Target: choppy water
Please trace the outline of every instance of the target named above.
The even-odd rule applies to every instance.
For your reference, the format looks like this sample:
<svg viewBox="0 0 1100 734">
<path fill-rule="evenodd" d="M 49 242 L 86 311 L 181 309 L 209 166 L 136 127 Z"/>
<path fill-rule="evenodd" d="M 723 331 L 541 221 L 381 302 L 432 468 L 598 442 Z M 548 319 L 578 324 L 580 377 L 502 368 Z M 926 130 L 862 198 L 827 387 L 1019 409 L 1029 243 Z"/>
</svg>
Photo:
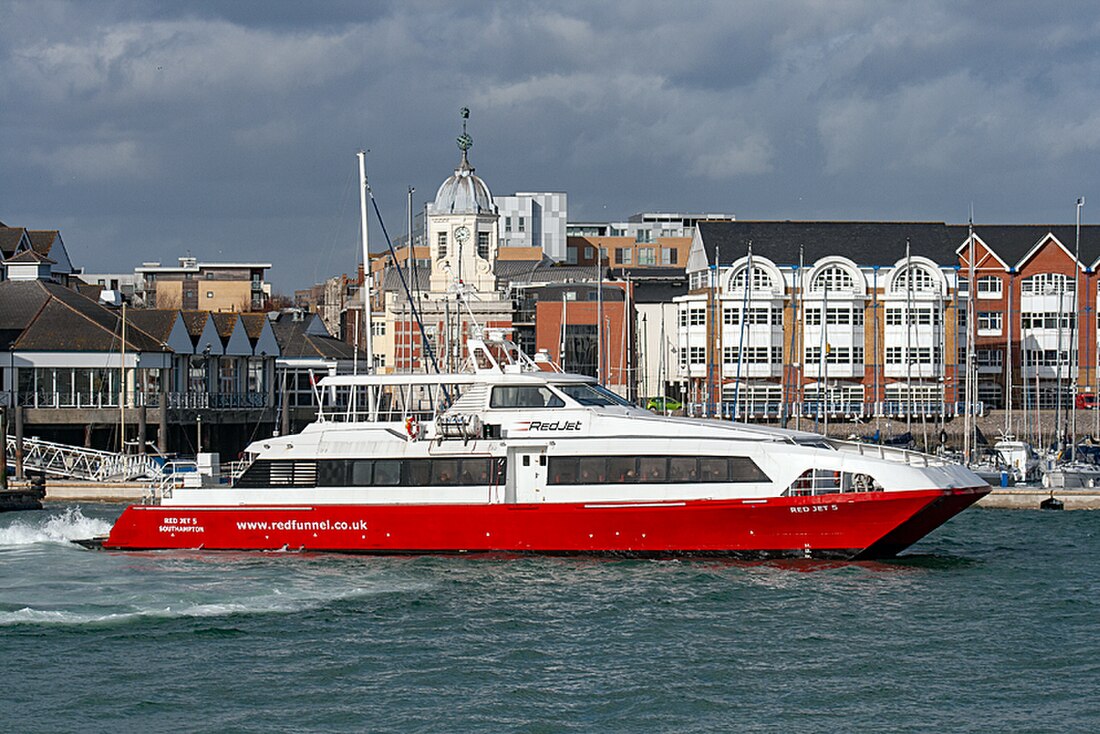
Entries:
<svg viewBox="0 0 1100 734">
<path fill-rule="evenodd" d="M 1100 513 L 969 510 L 894 562 L 854 564 L 813 562 L 757 563 L 526 558 L 389 558 L 284 554 L 109 553 L 83 550 L 66 539 L 105 533 L 120 507 L 84 505 L 0 516 L 0 720 L 10 732 L 104 731 L 271 732 L 341 731 L 694 732 L 1094 732 L 1100 723 Z"/>
</svg>

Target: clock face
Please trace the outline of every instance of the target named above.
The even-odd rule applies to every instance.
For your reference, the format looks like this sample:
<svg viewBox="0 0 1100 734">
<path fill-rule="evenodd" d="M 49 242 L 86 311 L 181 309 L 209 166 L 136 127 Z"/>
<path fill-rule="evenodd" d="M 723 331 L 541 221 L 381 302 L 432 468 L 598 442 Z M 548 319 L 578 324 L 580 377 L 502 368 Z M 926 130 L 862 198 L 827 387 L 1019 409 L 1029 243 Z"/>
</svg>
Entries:
<svg viewBox="0 0 1100 734">
<path fill-rule="evenodd" d="M 465 226 L 459 226 L 454 233 L 455 239 L 461 243 L 467 241 L 470 236 L 470 230 Z"/>
</svg>

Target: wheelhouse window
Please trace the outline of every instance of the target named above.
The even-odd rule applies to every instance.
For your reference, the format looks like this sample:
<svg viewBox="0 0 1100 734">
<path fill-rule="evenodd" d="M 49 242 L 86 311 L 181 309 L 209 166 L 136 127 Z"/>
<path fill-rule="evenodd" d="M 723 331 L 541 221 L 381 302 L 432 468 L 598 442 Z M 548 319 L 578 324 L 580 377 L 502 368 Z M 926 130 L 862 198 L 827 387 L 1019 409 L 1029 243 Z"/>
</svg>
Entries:
<svg viewBox="0 0 1100 734">
<path fill-rule="evenodd" d="M 490 408 L 559 408 L 565 405 L 564 401 L 545 386 L 499 386 L 493 388 L 490 399 Z"/>
<path fill-rule="evenodd" d="M 572 385 L 557 385 L 558 389 L 568 396 L 582 405 L 596 407 L 616 405 L 630 407 L 634 405 L 602 386 L 588 383 L 581 383 Z"/>
</svg>

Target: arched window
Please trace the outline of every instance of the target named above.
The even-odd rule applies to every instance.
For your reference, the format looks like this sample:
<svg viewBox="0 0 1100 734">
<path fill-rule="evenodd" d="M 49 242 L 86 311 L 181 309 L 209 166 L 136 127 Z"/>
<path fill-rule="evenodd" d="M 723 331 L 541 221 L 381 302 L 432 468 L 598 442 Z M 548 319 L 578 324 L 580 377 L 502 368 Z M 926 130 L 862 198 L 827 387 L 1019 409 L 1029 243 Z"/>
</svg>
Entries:
<svg viewBox="0 0 1100 734">
<path fill-rule="evenodd" d="M 933 275 L 927 268 L 913 265 L 900 271 L 894 282 L 894 292 L 899 293 L 909 292 L 910 287 L 913 293 L 931 292 L 936 290 L 936 280 Z"/>
<path fill-rule="evenodd" d="M 1057 295 L 1062 293 L 1071 294 L 1075 292 L 1075 285 L 1074 280 L 1061 273 L 1041 273 L 1021 279 L 1021 293 L 1025 295 Z"/>
<path fill-rule="evenodd" d="M 819 272 L 814 278 L 811 284 L 811 291 L 854 290 L 855 285 L 851 274 L 843 267 L 834 265 L 826 268 Z"/>
<path fill-rule="evenodd" d="M 751 282 L 751 291 L 773 290 L 774 286 L 772 279 L 768 272 L 759 266 L 753 266 Z M 744 267 L 733 277 L 730 283 L 730 290 L 744 290 L 746 275 L 748 268 Z"/>
</svg>

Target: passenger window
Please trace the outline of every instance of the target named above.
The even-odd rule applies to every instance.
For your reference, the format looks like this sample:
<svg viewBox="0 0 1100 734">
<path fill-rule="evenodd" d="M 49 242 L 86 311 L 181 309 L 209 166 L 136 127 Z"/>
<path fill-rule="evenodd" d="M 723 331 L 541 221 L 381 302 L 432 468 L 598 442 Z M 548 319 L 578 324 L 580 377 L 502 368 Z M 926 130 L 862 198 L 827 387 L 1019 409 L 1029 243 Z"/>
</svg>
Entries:
<svg viewBox="0 0 1100 734">
<path fill-rule="evenodd" d="M 489 459 L 477 458 L 479 459 L 463 459 L 460 464 L 459 483 L 463 485 L 486 485 L 490 484 L 489 466 Z"/>
<path fill-rule="evenodd" d="M 607 461 L 608 465 L 608 473 L 609 481 L 616 482 L 637 482 L 637 475 L 634 457 L 620 457 L 609 457 Z"/>
<path fill-rule="evenodd" d="M 429 486 L 431 478 L 431 462 L 426 460 L 409 460 L 404 463 L 404 474 L 402 484 L 406 486 L 419 487 Z"/>
<path fill-rule="evenodd" d="M 373 462 L 369 460 L 359 460 L 353 462 L 352 469 L 352 485 L 357 486 L 370 486 L 372 483 L 373 474 L 372 470 Z"/>
<path fill-rule="evenodd" d="M 458 461 L 449 459 L 445 460 L 437 459 L 432 461 L 432 484 L 445 486 L 457 484 Z"/>
<path fill-rule="evenodd" d="M 374 462 L 374 485 L 379 486 L 395 486 L 400 484 L 400 475 L 401 461 L 397 460 L 378 460 Z"/>
<path fill-rule="evenodd" d="M 327 460 L 318 462 L 317 475 L 317 486 L 342 486 L 346 484 L 346 462 L 342 460 Z"/>
<path fill-rule="evenodd" d="M 582 484 L 601 483 L 606 481 L 606 460 L 602 457 L 584 457 L 579 460 L 579 469 L 578 482 Z"/>
<path fill-rule="evenodd" d="M 728 459 L 729 469 L 729 480 L 735 482 L 766 482 L 770 481 L 769 477 L 757 466 L 753 460 L 747 457 L 731 457 Z"/>
<path fill-rule="evenodd" d="M 577 460 L 572 457 L 552 458 L 549 465 L 550 484 L 574 484 L 577 480 Z"/>
<path fill-rule="evenodd" d="M 728 481 L 728 468 L 726 460 L 721 458 L 699 458 L 699 469 L 702 482 L 721 482 Z"/>
<path fill-rule="evenodd" d="M 667 474 L 666 459 L 663 457 L 642 457 L 638 459 L 638 467 L 639 481 L 650 483 L 658 482 L 663 483 L 667 480 Z"/>
<path fill-rule="evenodd" d="M 698 481 L 698 476 L 696 458 L 680 457 L 669 457 L 669 480 L 673 482 L 694 482 Z"/>
<path fill-rule="evenodd" d="M 514 387 L 495 387 L 492 391 L 490 401 L 490 408 L 558 408 L 564 406 L 564 401 L 545 386 L 516 386 Z"/>
</svg>

